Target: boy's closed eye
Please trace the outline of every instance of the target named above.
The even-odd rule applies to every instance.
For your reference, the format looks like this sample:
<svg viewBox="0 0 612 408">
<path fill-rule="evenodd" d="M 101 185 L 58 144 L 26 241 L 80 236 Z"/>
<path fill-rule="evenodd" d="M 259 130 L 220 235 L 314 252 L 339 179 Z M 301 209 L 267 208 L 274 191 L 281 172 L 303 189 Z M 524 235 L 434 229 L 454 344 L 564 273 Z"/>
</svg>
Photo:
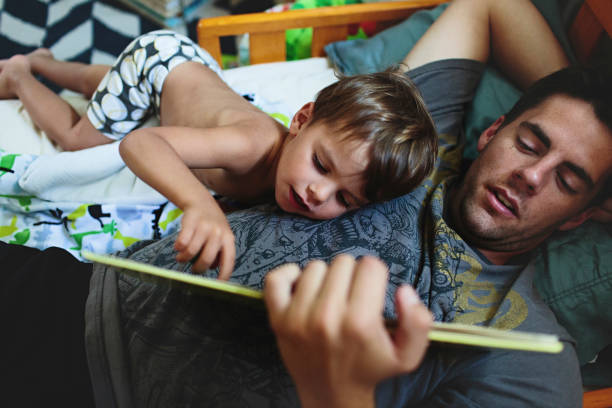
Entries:
<svg viewBox="0 0 612 408">
<path fill-rule="evenodd" d="M 342 192 L 338 192 L 337 195 L 337 199 L 339 203 L 347 209 L 349 209 L 352 207 L 351 203 L 350 203 Z"/>
<path fill-rule="evenodd" d="M 316 153 L 314 153 L 312 157 L 313 163 L 315 167 L 319 172 L 323 174 L 327 174 L 329 171 L 322 163 Z"/>
</svg>

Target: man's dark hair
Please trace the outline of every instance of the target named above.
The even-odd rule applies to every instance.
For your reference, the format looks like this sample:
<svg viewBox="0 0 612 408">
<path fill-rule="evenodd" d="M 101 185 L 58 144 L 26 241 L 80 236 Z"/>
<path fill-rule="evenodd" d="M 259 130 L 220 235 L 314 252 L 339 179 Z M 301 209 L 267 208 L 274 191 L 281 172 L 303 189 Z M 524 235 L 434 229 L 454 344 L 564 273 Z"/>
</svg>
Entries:
<svg viewBox="0 0 612 408">
<path fill-rule="evenodd" d="M 581 100 L 591 105 L 598 120 L 612 133 L 612 64 L 604 64 L 597 66 L 590 67 L 576 66 L 566 68 L 553 73 L 539 80 L 529 87 L 518 101 L 506 115 L 503 126 L 512 122 L 524 112 L 537 106 L 553 95 L 564 95 Z M 608 176 L 603 186 L 591 202 L 592 205 L 596 205 L 608 198 L 612 197 L 612 176 Z"/>
</svg>

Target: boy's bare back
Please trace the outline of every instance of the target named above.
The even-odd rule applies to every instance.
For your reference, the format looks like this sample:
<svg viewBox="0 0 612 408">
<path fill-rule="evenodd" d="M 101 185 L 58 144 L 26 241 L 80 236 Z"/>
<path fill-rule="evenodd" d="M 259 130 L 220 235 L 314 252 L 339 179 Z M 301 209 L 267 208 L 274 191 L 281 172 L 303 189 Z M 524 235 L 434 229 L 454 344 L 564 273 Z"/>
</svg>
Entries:
<svg viewBox="0 0 612 408">
<path fill-rule="evenodd" d="M 203 169 L 192 169 L 194 173 L 209 188 L 223 195 L 248 202 L 257 202 L 272 193 L 275 158 L 287 133 L 287 129 L 234 91 L 213 71 L 204 65 L 187 61 L 170 72 L 165 82 L 161 100 L 160 118 L 161 126 L 168 127 L 186 127 L 196 129 L 212 129 L 225 128 L 229 131 L 223 141 L 230 158 L 243 151 L 241 160 L 230 160 L 226 166 Z M 208 137 L 207 132 L 202 132 L 202 137 Z"/>
</svg>

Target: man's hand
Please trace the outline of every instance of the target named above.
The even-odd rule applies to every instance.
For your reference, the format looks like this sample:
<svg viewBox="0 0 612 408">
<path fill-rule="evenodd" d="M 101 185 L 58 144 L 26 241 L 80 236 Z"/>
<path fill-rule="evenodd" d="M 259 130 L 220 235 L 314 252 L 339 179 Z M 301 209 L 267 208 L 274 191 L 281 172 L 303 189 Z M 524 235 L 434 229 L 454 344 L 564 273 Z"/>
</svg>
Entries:
<svg viewBox="0 0 612 408">
<path fill-rule="evenodd" d="M 271 326 L 276 335 L 280 351 L 286 365 L 296 384 L 303 407 L 374 407 L 374 389 L 379 382 L 388 377 L 414 370 L 420 362 L 428 345 L 427 334 L 432 320 L 431 315 L 410 286 L 403 286 L 396 292 L 396 304 L 398 315 L 398 325 L 393 335 L 387 331 L 382 314 L 387 283 L 387 267 L 376 258 L 366 257 L 357 262 L 349 255 L 340 255 L 328 266 L 320 261 L 313 261 L 301 272 L 297 265 L 283 265 L 267 275 L 264 293 Z"/>
<path fill-rule="evenodd" d="M 225 216 L 219 208 L 185 207 L 181 224 L 181 230 L 176 239 L 174 247 L 178 254 L 176 258 L 178 262 L 187 262 L 197 257 L 193 263 L 192 270 L 196 272 L 203 272 L 212 267 L 219 266 L 219 279 L 228 280 L 234 268 L 235 256 L 235 249 L 234 236 Z"/>
</svg>

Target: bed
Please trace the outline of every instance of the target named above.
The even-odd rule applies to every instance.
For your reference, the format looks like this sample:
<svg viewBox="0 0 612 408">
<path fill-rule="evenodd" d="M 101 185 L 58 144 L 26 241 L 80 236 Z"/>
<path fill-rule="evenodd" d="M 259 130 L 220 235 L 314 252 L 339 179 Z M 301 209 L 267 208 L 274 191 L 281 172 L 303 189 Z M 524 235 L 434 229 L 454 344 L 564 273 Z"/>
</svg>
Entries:
<svg viewBox="0 0 612 408">
<path fill-rule="evenodd" d="M 3 241 L 41 247 L 53 245 L 65 247 L 78 257 L 82 248 L 97 252 L 112 252 L 120 250 L 139 240 L 164 237 L 178 230 L 181 212 L 136 178 L 118 159 L 115 145 L 102 146 L 84 153 L 57 152 L 54 146 L 33 126 L 17 101 L 1 101 L 0 120 L 10 126 L 11 132 L 0 135 L 0 237 Z M 362 4 L 339 7 L 299 10 L 273 14 L 265 13 L 204 19 L 198 23 L 198 42 L 217 59 L 221 60 L 220 36 L 249 33 L 250 66 L 225 71 L 227 81 L 239 92 L 280 121 L 287 121 L 304 102 L 312 100 L 317 90 L 335 80 L 334 69 L 339 67 L 349 74 L 355 59 L 362 59 L 379 47 L 374 38 L 364 41 L 361 47 L 348 54 L 339 46 L 330 48 L 325 45 L 346 39 L 350 26 L 364 22 L 375 22 L 378 32 L 422 10 L 436 7 L 442 0 L 413 0 Z M 607 0 L 585 0 L 569 30 L 568 45 L 576 51 L 576 59 L 584 61 L 596 54 L 603 38 L 612 33 L 612 3 Z M 285 29 L 314 26 L 310 59 L 285 63 Z M 585 394 L 585 407 L 611 406 L 612 388 Z M 370 66 L 356 69 L 376 69 L 394 57 L 384 54 L 376 57 Z M 84 101 L 75 95 L 65 95 L 79 109 L 84 109 Z M 335 55 L 333 65 L 325 53 Z"/>
</svg>

